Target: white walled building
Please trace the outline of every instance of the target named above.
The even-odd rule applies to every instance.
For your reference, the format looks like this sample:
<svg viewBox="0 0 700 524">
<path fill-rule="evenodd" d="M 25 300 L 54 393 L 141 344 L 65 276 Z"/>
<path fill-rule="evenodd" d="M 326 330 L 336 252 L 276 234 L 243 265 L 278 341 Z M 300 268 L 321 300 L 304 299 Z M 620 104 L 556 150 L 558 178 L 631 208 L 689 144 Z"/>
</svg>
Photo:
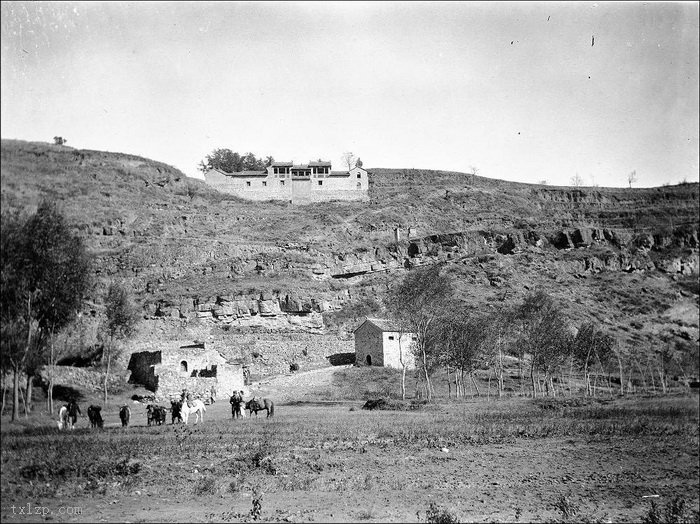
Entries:
<svg viewBox="0 0 700 524">
<path fill-rule="evenodd" d="M 407 369 L 415 369 L 414 339 L 415 334 L 402 332 L 399 327 L 387 320 L 367 318 L 354 332 L 356 363 L 362 365 L 379 366 L 402 369 L 401 358 L 403 359 Z"/>
<path fill-rule="evenodd" d="M 330 162 L 319 161 L 296 165 L 291 162 L 273 162 L 265 171 L 247 171 L 228 173 L 215 168 L 204 173 L 206 183 L 220 191 L 254 201 L 282 200 L 297 204 L 336 200 L 369 201 L 367 170 L 357 166 L 347 171 L 332 171 Z"/>
</svg>

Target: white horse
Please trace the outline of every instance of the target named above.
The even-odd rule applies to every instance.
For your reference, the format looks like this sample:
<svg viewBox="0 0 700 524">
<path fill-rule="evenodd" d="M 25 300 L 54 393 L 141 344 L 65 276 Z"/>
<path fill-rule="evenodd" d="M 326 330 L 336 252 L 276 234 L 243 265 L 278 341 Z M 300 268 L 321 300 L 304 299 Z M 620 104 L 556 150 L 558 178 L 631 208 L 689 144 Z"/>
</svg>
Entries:
<svg viewBox="0 0 700 524">
<path fill-rule="evenodd" d="M 57 424 L 59 430 L 68 429 L 70 425 L 68 414 L 68 410 L 66 406 L 62 406 L 59 411 L 58 419 Z M 72 429 L 72 426 L 69 428 Z"/>
<path fill-rule="evenodd" d="M 197 399 L 192 401 L 192 406 L 189 405 L 186 399 L 182 403 L 181 412 L 181 416 L 184 423 L 187 424 L 190 414 L 195 414 L 195 423 L 199 422 L 203 422 L 203 413 L 207 410 L 204 404 L 201 400 Z"/>
</svg>

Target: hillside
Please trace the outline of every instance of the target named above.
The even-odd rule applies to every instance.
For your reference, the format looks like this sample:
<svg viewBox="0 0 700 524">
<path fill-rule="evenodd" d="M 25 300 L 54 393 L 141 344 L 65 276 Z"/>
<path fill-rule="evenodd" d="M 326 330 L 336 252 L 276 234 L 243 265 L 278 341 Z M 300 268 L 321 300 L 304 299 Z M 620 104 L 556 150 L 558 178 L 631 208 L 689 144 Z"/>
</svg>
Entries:
<svg viewBox="0 0 700 524">
<path fill-rule="evenodd" d="M 476 307 L 520 299 L 528 291 L 540 286 L 560 300 L 573 324 L 591 318 L 605 325 L 628 349 L 680 343 L 696 350 L 698 339 L 698 183 L 645 189 L 560 187 L 513 183 L 454 172 L 370 168 L 370 203 L 329 203 L 300 206 L 278 203 L 253 203 L 222 194 L 166 164 L 126 154 L 84 150 L 41 143 L 2 140 L 2 209 L 32 209 L 43 195 L 53 197 L 86 240 L 97 264 L 92 300 L 99 309 L 104 282 L 115 277 L 126 279 L 135 291 L 147 319 L 135 347 L 163 339 L 210 337 L 233 353 L 249 352 L 252 347 L 264 347 L 267 359 L 253 362 L 260 374 L 282 370 L 290 358 L 318 367 L 333 350 L 335 339 L 345 352 L 349 332 L 364 314 L 378 314 L 382 293 L 410 266 L 445 260 L 461 295 Z M 399 228 L 400 240 L 395 242 L 394 228 Z"/>
</svg>

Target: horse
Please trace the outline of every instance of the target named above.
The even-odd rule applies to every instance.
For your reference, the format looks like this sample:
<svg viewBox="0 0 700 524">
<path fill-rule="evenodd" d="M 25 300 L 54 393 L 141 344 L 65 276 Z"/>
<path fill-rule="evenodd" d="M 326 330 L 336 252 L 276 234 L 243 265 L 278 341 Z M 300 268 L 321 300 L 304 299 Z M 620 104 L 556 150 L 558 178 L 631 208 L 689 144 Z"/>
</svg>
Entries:
<svg viewBox="0 0 700 524">
<path fill-rule="evenodd" d="M 173 425 L 178 418 L 180 422 L 183 422 L 183 419 L 181 415 L 182 402 L 180 401 L 175 401 L 171 400 L 172 425 Z"/>
<path fill-rule="evenodd" d="M 88 408 L 87 412 L 91 427 L 94 428 L 103 428 L 103 420 L 101 414 L 102 406 L 92 405 Z"/>
<path fill-rule="evenodd" d="M 267 418 L 274 416 L 274 403 L 271 399 L 267 398 L 259 399 L 255 397 L 245 403 L 245 409 L 251 411 L 251 417 L 254 412 L 257 418 L 258 414 L 258 411 L 267 410 Z"/>
<path fill-rule="evenodd" d="M 123 427 L 127 427 L 129 423 L 131 412 L 129 406 L 125 405 L 120 408 L 119 415 L 121 420 L 122 426 Z"/>
<path fill-rule="evenodd" d="M 187 425 L 190 414 L 195 414 L 195 423 L 199 422 L 203 422 L 203 413 L 207 410 L 204 404 L 201 400 L 197 399 L 192 401 L 192 406 L 189 405 L 188 401 L 183 401 L 181 406 L 180 413 L 183 422 Z"/>
<path fill-rule="evenodd" d="M 68 429 L 69 425 L 68 409 L 65 405 L 60 408 L 58 418 L 59 416 L 57 423 L 59 431 L 60 430 Z"/>
</svg>

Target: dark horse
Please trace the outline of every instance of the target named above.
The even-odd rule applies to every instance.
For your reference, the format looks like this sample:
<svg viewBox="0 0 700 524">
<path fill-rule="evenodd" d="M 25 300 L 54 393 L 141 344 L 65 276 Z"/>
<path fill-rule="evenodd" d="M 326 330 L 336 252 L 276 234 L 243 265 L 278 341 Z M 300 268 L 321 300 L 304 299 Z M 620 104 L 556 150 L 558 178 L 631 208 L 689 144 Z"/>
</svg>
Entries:
<svg viewBox="0 0 700 524">
<path fill-rule="evenodd" d="M 251 415 L 254 413 L 258 416 L 258 411 L 267 410 L 267 418 L 274 416 L 274 403 L 271 399 L 267 398 L 260 399 L 258 398 L 254 398 L 245 403 L 245 409 L 250 411 Z"/>
</svg>

